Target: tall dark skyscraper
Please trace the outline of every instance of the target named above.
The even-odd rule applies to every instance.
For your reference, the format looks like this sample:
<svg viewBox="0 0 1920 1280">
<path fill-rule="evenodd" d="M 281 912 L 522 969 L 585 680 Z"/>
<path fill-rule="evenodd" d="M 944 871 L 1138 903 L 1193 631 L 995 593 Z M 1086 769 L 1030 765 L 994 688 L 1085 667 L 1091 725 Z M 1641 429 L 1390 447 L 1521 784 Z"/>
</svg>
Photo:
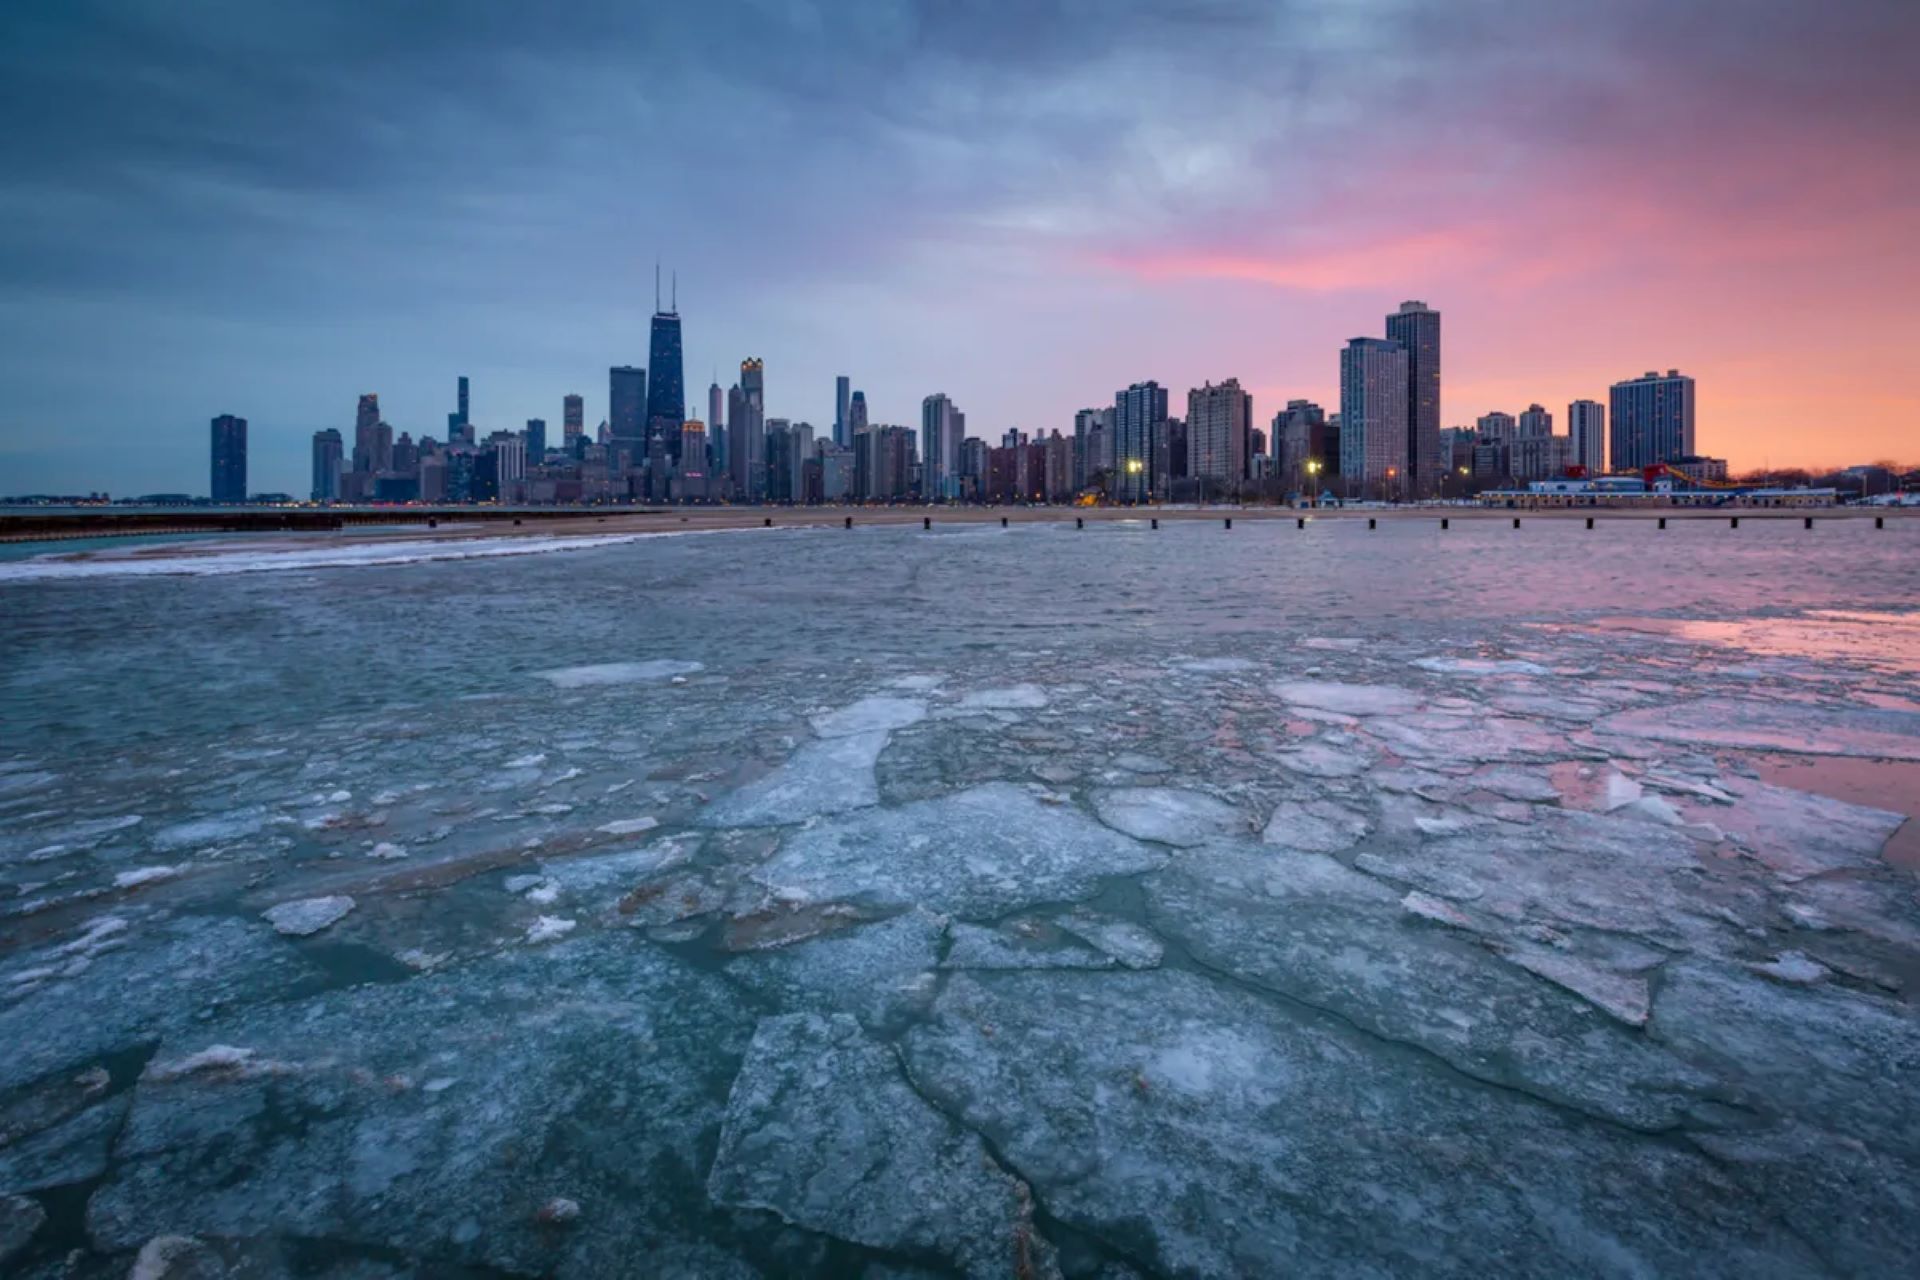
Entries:
<svg viewBox="0 0 1920 1280">
<path fill-rule="evenodd" d="M 630 366 L 618 366 L 610 369 L 608 428 L 610 447 L 617 451 L 626 451 L 634 464 L 644 460 L 646 453 L 647 370 Z"/>
<path fill-rule="evenodd" d="M 1399 342 L 1408 352 L 1408 368 L 1406 454 L 1403 464 L 1406 481 L 1399 491 L 1411 498 L 1431 497 L 1438 493 L 1441 468 L 1439 449 L 1441 413 L 1441 314 L 1420 301 L 1403 302 L 1398 312 L 1386 317 L 1386 337 Z"/>
<path fill-rule="evenodd" d="M 213 503 L 238 504 L 245 502 L 247 483 L 247 420 L 231 415 L 221 415 L 211 420 L 210 495 Z"/>
<path fill-rule="evenodd" d="M 1610 454 L 1615 470 L 1641 469 L 1670 459 L 1694 455 L 1695 384 L 1692 378 L 1670 369 L 1664 377 L 1653 370 L 1637 378 L 1613 384 L 1610 391 Z"/>
<path fill-rule="evenodd" d="M 570 453 L 574 448 L 574 441 L 584 433 L 584 398 L 577 394 L 569 394 L 563 397 L 563 445 Z"/>
<path fill-rule="evenodd" d="M 333 427 L 314 432 L 312 439 L 312 500 L 318 502 L 336 502 L 341 496 L 341 479 L 343 468 L 344 442 L 340 431 Z"/>
<path fill-rule="evenodd" d="M 838 446 L 844 448 L 851 447 L 851 432 L 849 426 L 850 394 L 850 377 L 840 374 L 836 379 L 836 410 L 833 431 L 833 442 Z"/>
<path fill-rule="evenodd" d="M 458 377 L 457 392 L 457 411 L 459 424 L 463 426 L 470 425 L 469 378 L 463 375 Z"/>
<path fill-rule="evenodd" d="M 661 438 L 667 443 L 668 455 L 677 465 L 682 444 L 682 424 L 686 420 L 683 372 L 681 323 L 677 311 L 677 295 L 671 300 L 666 310 L 659 309 L 658 278 L 656 274 L 656 313 L 652 316 L 646 404 L 647 438 Z"/>
<path fill-rule="evenodd" d="M 864 391 L 855 390 L 850 393 L 847 417 L 847 431 L 849 440 L 868 426 L 867 404 Z"/>
<path fill-rule="evenodd" d="M 377 394 L 367 393 L 360 396 L 357 403 L 354 443 L 350 458 L 350 470 L 359 473 L 370 473 L 375 469 L 374 460 L 380 416 Z"/>
<path fill-rule="evenodd" d="M 544 462 L 547 446 L 546 434 L 547 426 L 546 420 L 537 418 L 527 419 L 525 431 L 525 458 L 527 467 L 539 466 Z"/>
</svg>

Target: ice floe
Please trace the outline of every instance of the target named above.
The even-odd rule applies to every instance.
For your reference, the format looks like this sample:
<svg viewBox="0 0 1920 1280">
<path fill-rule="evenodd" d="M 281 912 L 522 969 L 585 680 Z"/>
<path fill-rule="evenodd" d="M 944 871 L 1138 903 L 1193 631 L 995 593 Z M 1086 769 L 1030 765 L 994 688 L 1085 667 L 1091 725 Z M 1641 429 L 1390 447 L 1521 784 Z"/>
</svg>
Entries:
<svg viewBox="0 0 1920 1280">
<path fill-rule="evenodd" d="M 886 729 L 854 733 L 803 744 L 776 770 L 727 794 L 703 811 L 699 821 L 708 826 L 779 826 L 874 805 L 880 800 L 874 768 L 890 737 Z"/>
<path fill-rule="evenodd" d="M 534 673 L 536 677 L 558 688 L 573 689 L 655 682 L 698 672 L 705 668 L 701 662 L 676 659 L 655 659 L 640 661 L 596 664 L 550 669 Z"/>
<path fill-rule="evenodd" d="M 980 1139 L 925 1102 L 904 1079 L 892 1051 L 870 1038 L 851 1016 L 802 1013 L 761 1020 L 732 1090 L 708 1189 L 720 1204 L 772 1210 L 789 1222 L 856 1243 L 902 1253 L 935 1255 L 973 1278 L 1056 1275 L 1048 1247 L 1032 1225 L 1032 1203 L 1023 1185 L 997 1166 Z"/>
<path fill-rule="evenodd" d="M 1101 790 L 1092 797 L 1095 811 L 1104 823 L 1138 839 L 1179 847 L 1194 846 L 1218 835 L 1245 834 L 1247 822 L 1235 807 L 1206 793 L 1172 788 L 1138 787 Z"/>
<path fill-rule="evenodd" d="M 1103 877 L 1134 874 L 1161 866 L 1166 855 L 1111 830 L 1071 808 L 1043 805 L 1022 787 L 995 782 L 930 800 L 842 817 L 799 830 L 786 839 L 777 853 L 751 874 L 775 895 L 891 906 L 919 905 L 929 910 L 968 916 L 996 914 L 1038 902 L 1071 900 L 1091 895 Z"/>
<path fill-rule="evenodd" d="M 262 913 L 278 932 L 289 936 L 304 937 L 320 932 L 343 918 L 355 908 L 355 900 L 349 896 L 339 895 L 283 902 Z"/>
</svg>

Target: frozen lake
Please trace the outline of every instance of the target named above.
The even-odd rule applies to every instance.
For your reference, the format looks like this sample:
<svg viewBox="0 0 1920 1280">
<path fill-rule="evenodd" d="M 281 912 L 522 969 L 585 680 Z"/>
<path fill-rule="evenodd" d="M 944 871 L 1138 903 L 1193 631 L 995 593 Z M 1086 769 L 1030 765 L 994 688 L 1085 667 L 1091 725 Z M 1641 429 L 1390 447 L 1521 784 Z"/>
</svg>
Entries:
<svg viewBox="0 0 1920 1280">
<path fill-rule="evenodd" d="M 1758 520 L 1650 524 L 1353 521 L 1130 524 L 782 531 L 569 542 L 538 554 L 436 560 L 434 548 L 273 560 L 243 549 L 136 575 L 12 558 L 0 582 L 0 1274 L 124 1276 L 139 1253 L 157 1275 L 867 1277 L 1892 1275 L 1911 1272 L 1920 1226 L 1920 838 L 1920 522 Z"/>
</svg>

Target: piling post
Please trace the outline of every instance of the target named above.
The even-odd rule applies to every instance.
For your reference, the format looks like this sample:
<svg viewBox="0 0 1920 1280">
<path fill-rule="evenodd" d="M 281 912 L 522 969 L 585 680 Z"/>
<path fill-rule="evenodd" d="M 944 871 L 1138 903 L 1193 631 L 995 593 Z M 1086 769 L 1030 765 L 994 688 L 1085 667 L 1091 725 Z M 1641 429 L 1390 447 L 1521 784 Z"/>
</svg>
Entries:
<svg viewBox="0 0 1920 1280">
<path fill-rule="evenodd" d="M 1157 517 L 1151 519 L 1151 528 L 1158 531 L 1159 525 Z"/>
<path fill-rule="evenodd" d="M 1450 519 L 1446 517 L 1442 517 L 1440 524 L 1441 529 L 1444 531 L 1450 529 Z"/>
<path fill-rule="evenodd" d="M 1232 519 L 1229 517 L 1224 518 L 1224 528 L 1228 530 L 1232 529 Z"/>
<path fill-rule="evenodd" d="M 1521 526 L 1521 519 L 1517 516 L 1512 519 L 1512 528 L 1518 530 Z"/>
<path fill-rule="evenodd" d="M 1595 526 L 1594 517 L 1588 515 L 1585 519 L 1585 529 L 1592 530 Z"/>
<path fill-rule="evenodd" d="M 1658 519 L 1658 528 L 1664 531 L 1667 527 L 1667 518 L 1663 516 Z"/>
<path fill-rule="evenodd" d="M 1006 516 L 1002 516 L 1000 521 L 1002 528 L 1008 528 L 1008 519 Z"/>
<path fill-rule="evenodd" d="M 1084 529 L 1084 518 L 1082 517 L 1076 516 L 1076 529 Z M 1157 521 L 1155 521 L 1155 527 L 1157 527 Z"/>
<path fill-rule="evenodd" d="M 1736 515 L 1735 517 L 1730 517 L 1730 528 L 1737 530 L 1739 526 L 1739 519 Z"/>
<path fill-rule="evenodd" d="M 773 523 L 771 517 L 765 517 L 763 523 L 763 527 L 772 527 Z"/>
<path fill-rule="evenodd" d="M 849 529 L 853 528 L 853 518 L 847 515 L 844 519 L 844 528 Z"/>
<path fill-rule="evenodd" d="M 1368 522 L 1369 531 L 1375 529 L 1377 525 L 1376 519 L 1372 517 L 1369 517 Z"/>
<path fill-rule="evenodd" d="M 1804 518 L 1804 523 L 1803 527 L 1808 530 L 1812 529 L 1814 525 L 1813 517 L 1808 516 Z"/>
</svg>

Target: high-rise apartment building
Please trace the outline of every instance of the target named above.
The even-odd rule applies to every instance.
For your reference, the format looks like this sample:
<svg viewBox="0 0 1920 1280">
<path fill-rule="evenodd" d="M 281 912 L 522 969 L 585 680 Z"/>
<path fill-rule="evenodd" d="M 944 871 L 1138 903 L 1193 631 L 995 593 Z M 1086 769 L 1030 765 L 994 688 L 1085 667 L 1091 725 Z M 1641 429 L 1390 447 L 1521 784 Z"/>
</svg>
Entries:
<svg viewBox="0 0 1920 1280">
<path fill-rule="evenodd" d="M 576 393 L 563 396 L 563 446 L 570 454 L 576 450 L 575 441 L 584 434 L 584 398 Z"/>
<path fill-rule="evenodd" d="M 1476 419 L 1476 430 L 1481 443 L 1510 443 L 1518 434 L 1517 422 L 1514 416 L 1500 411 L 1492 411 Z"/>
<path fill-rule="evenodd" d="M 727 421 L 728 455 L 735 498 L 743 501 L 762 501 L 768 493 L 765 434 L 764 361 L 749 357 L 740 365 L 740 378 L 729 398 Z"/>
<path fill-rule="evenodd" d="M 533 418 L 527 420 L 524 436 L 525 446 L 525 456 L 527 465 L 536 467 L 544 464 L 546 453 L 546 434 L 547 424 L 544 419 Z"/>
<path fill-rule="evenodd" d="M 1434 497 L 1440 489 L 1439 436 L 1441 417 L 1441 314 L 1420 301 L 1405 301 L 1397 312 L 1386 317 L 1386 336 L 1406 348 L 1408 369 L 1407 414 L 1407 452 L 1403 470 L 1408 482 L 1400 486 L 1402 495 L 1415 498 Z"/>
<path fill-rule="evenodd" d="M 1134 384 L 1116 393 L 1113 415 L 1112 474 L 1108 491 L 1115 500 L 1132 503 L 1145 502 L 1158 496 L 1153 489 L 1156 476 L 1162 473 L 1164 465 L 1156 453 L 1156 446 L 1164 448 L 1168 406 L 1167 393 L 1155 380 Z"/>
<path fill-rule="evenodd" d="M 1517 417 L 1515 433 L 1517 438 L 1533 438 L 1549 436 L 1553 434 L 1553 415 L 1538 403 L 1533 403 Z"/>
<path fill-rule="evenodd" d="M 1695 456 L 1695 384 L 1692 378 L 1670 369 L 1664 376 L 1651 371 L 1638 378 L 1612 384 L 1610 395 L 1610 453 L 1615 470 L 1641 469 L 1675 458 Z"/>
<path fill-rule="evenodd" d="M 326 428 L 314 433 L 312 439 L 312 500 L 318 502 L 334 502 L 340 500 L 344 455 L 344 440 L 338 428 Z"/>
<path fill-rule="evenodd" d="M 850 378 L 846 375 L 838 375 L 835 381 L 835 417 L 833 431 L 833 443 L 844 449 L 851 447 L 850 404 Z"/>
<path fill-rule="evenodd" d="M 1573 463 L 1585 468 L 1589 476 L 1603 475 L 1606 470 L 1605 445 L 1605 408 L 1597 402 L 1581 398 L 1568 406 L 1568 416 Z"/>
<path fill-rule="evenodd" d="M 638 465 L 645 457 L 648 373 L 645 369 L 631 366 L 617 366 L 609 370 L 609 448 L 628 455 L 627 466 Z"/>
<path fill-rule="evenodd" d="M 247 419 L 224 414 L 211 419 L 210 460 L 210 498 L 216 504 L 237 504 L 245 502 L 247 483 Z"/>
<path fill-rule="evenodd" d="M 1311 400 L 1289 400 L 1286 407 L 1273 421 L 1276 472 L 1294 492 L 1313 494 L 1339 469 L 1338 446 L 1323 408 Z"/>
<path fill-rule="evenodd" d="M 964 434 L 964 416 L 945 393 L 938 393 L 924 398 L 922 408 L 921 451 L 923 462 L 923 497 L 937 501 L 953 500 L 959 496 L 959 443 Z"/>
<path fill-rule="evenodd" d="M 1405 473 L 1408 463 L 1408 351 L 1399 341 L 1364 337 L 1351 339 L 1341 355 L 1341 474 L 1349 495 L 1398 498 L 1408 496 Z"/>
<path fill-rule="evenodd" d="M 1189 392 L 1185 431 L 1185 466 L 1182 473 L 1188 478 L 1200 481 L 1212 492 L 1235 493 L 1248 475 L 1252 405 L 1251 396 L 1243 391 L 1236 377 L 1217 385 L 1210 382 Z M 1175 474 L 1170 458 L 1169 474 Z"/>
</svg>

